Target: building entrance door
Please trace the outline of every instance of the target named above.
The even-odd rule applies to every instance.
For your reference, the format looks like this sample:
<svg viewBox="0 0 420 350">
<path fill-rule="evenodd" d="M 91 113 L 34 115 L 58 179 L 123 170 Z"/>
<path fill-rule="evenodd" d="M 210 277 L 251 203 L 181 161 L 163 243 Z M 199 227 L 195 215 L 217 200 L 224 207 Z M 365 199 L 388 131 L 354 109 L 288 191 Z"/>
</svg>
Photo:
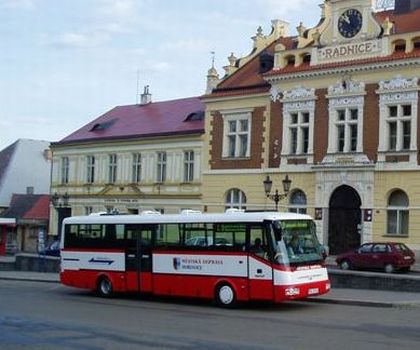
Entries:
<svg viewBox="0 0 420 350">
<path fill-rule="evenodd" d="M 361 239 L 360 235 L 361 215 L 361 200 L 359 195 L 351 186 L 343 185 L 336 189 L 331 196 L 329 204 L 329 225 L 328 240 L 329 250 L 331 255 L 336 255 L 357 247 L 360 245 Z"/>
</svg>

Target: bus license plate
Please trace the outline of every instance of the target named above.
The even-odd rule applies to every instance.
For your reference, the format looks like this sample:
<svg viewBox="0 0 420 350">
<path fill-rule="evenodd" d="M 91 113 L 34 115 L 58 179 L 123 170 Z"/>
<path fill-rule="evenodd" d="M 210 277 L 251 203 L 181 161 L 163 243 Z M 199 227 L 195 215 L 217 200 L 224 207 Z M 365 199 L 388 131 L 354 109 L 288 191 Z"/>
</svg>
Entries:
<svg viewBox="0 0 420 350">
<path fill-rule="evenodd" d="M 312 288 L 308 290 L 308 294 L 310 295 L 317 294 L 319 293 L 319 289 L 317 288 Z"/>
</svg>

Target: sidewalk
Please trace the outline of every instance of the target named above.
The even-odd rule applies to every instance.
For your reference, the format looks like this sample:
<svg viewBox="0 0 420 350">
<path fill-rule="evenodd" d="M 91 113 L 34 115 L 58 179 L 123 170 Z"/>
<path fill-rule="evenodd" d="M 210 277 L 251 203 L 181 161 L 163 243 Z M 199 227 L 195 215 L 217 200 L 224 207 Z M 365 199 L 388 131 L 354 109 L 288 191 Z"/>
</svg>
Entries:
<svg viewBox="0 0 420 350">
<path fill-rule="evenodd" d="M 355 289 L 333 288 L 328 294 L 308 299 L 311 302 L 335 304 L 359 306 L 380 307 L 400 307 L 411 308 L 416 307 L 420 308 L 420 293 L 395 292 L 389 291 Z M 38 282 L 59 283 L 59 274 L 55 273 L 30 272 L 20 271 L 0 271 L 0 287 L 1 285 L 1 280 L 9 280 L 33 282 Z"/>
</svg>

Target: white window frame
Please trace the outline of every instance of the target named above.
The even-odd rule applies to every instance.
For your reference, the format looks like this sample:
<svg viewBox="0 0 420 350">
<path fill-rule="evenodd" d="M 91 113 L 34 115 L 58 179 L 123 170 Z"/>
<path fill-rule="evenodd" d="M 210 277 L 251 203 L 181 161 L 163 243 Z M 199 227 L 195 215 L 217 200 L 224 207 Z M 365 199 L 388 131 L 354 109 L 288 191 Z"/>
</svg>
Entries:
<svg viewBox="0 0 420 350">
<path fill-rule="evenodd" d="M 156 176 L 157 183 L 164 183 L 166 180 L 167 157 L 167 153 L 164 151 L 160 151 L 162 152 L 157 152 L 157 178 Z"/>
<path fill-rule="evenodd" d="M 241 190 L 237 188 L 233 188 L 229 190 L 228 190 L 226 194 L 225 201 L 225 208 L 226 210 L 231 208 L 242 209 L 246 209 L 246 205 L 247 201 L 246 198 L 246 194 Z M 235 197 L 239 197 L 237 201 L 236 202 Z"/>
<path fill-rule="evenodd" d="M 193 182 L 194 178 L 194 165 L 195 167 L 194 160 L 195 158 L 194 151 L 190 150 L 191 151 L 184 151 L 184 182 L 188 183 L 189 182 Z"/>
<path fill-rule="evenodd" d="M 235 159 L 236 158 L 240 159 L 249 158 L 251 153 L 251 139 L 252 133 L 251 134 L 252 125 L 252 110 L 246 109 L 248 110 L 238 110 L 226 112 L 222 112 L 223 120 L 223 144 L 222 157 L 225 158 Z M 245 154 L 240 155 L 241 149 L 241 137 L 246 136 L 247 137 L 246 148 Z M 240 121 L 247 121 L 248 129 L 245 131 L 240 130 Z M 229 141 L 231 137 L 234 137 L 234 150 L 233 154 L 230 154 L 230 141 Z M 236 131 L 232 132 L 230 129 L 231 122 L 236 122 Z"/>
<path fill-rule="evenodd" d="M 289 197 L 289 212 L 292 212 L 302 214 L 307 214 L 307 197 L 304 191 L 297 189 L 292 192 Z M 293 203 L 292 201 L 294 197 L 297 193 L 302 193 L 305 200 L 305 203 L 303 204 Z"/>
<path fill-rule="evenodd" d="M 363 134 L 363 122 L 359 120 L 363 117 L 363 111 L 361 111 L 359 107 L 346 107 L 342 106 L 344 107 L 334 109 L 330 115 L 330 120 L 331 118 L 330 125 L 333 129 L 332 132 L 334 140 L 330 141 L 333 143 L 330 146 L 330 153 L 338 153 L 342 154 L 351 153 L 361 153 L 363 150 L 363 145 L 362 141 L 363 137 L 362 132 Z M 353 125 L 357 125 L 357 138 L 356 149 L 352 149 L 352 140 L 351 129 Z M 343 150 L 340 150 L 340 138 L 339 127 L 344 127 L 344 141 Z M 351 119 L 352 113 L 353 110 L 357 111 L 357 119 Z M 339 120 L 340 112 L 344 110 L 344 120 Z"/>
<path fill-rule="evenodd" d="M 288 129 L 288 137 L 285 139 L 288 140 L 287 148 L 287 154 L 292 156 L 293 155 L 305 155 L 312 154 L 313 151 L 311 146 L 312 142 L 311 131 L 311 113 L 308 111 L 297 111 L 295 112 L 289 112 L 286 114 Z M 307 129 L 308 133 L 308 145 L 307 150 L 304 150 L 304 129 Z M 296 130 L 296 150 L 293 150 L 293 140 L 292 138 L 293 130 Z M 297 122 L 293 124 L 293 117 L 297 115 Z M 308 121 L 305 123 L 304 119 L 305 114 L 308 116 Z"/>
<path fill-rule="evenodd" d="M 393 194 L 397 192 L 401 192 L 405 195 L 407 199 L 407 203 L 409 203 L 408 194 L 401 190 L 394 190 L 390 195 L 388 199 L 387 214 L 387 219 L 386 226 L 387 230 L 386 235 L 395 236 L 408 237 L 409 233 L 409 204 L 407 206 L 397 205 L 390 205 L 389 202 Z M 390 212 L 396 212 L 396 222 L 395 224 L 397 232 L 389 232 L 389 223 L 390 217 L 389 219 Z M 403 212 L 407 213 L 406 218 L 407 221 L 406 226 L 407 232 L 401 232 L 401 226 L 403 218 Z"/>
<path fill-rule="evenodd" d="M 86 180 L 88 184 L 93 184 L 95 181 L 95 164 L 96 160 L 94 155 L 88 155 L 86 158 L 87 164 L 87 168 L 86 166 L 87 172 Z"/>
<path fill-rule="evenodd" d="M 417 146 L 418 110 L 419 90 L 417 77 L 410 79 L 397 77 L 389 81 L 381 81 L 377 92 L 380 98 L 379 107 L 380 111 L 379 122 L 379 129 L 378 162 L 385 162 L 387 155 L 395 153 L 400 154 L 409 154 L 409 164 L 417 165 Z M 395 149 L 390 149 L 390 131 L 389 122 L 394 119 L 397 123 L 397 140 Z M 404 149 L 403 144 L 403 121 L 410 121 L 410 145 L 409 149 Z M 405 105 L 411 105 L 411 117 L 404 117 L 402 111 Z M 389 117 L 390 108 L 394 106 L 398 108 L 396 117 Z"/>
<path fill-rule="evenodd" d="M 62 157 L 61 162 L 61 184 L 64 185 L 69 183 L 69 168 L 70 166 L 69 157 L 65 156 L 67 157 Z"/>
<path fill-rule="evenodd" d="M 118 161 L 118 157 L 117 154 L 109 154 L 108 159 L 108 183 L 112 184 L 116 182 L 117 180 Z"/>
<path fill-rule="evenodd" d="M 142 178 L 142 173 L 141 175 L 142 169 L 142 154 L 140 153 L 133 153 L 132 156 L 132 181 L 133 183 L 137 183 L 141 182 Z"/>
<path fill-rule="evenodd" d="M 281 163 L 283 166 L 287 166 L 287 159 L 297 157 L 305 157 L 308 164 L 313 162 L 314 127 L 315 113 L 315 104 L 317 97 L 316 97 L 314 88 L 306 88 L 301 86 L 297 86 L 291 90 L 283 92 L 283 98 L 281 101 L 283 104 L 283 129 L 282 142 Z M 296 152 L 293 152 L 292 143 L 292 129 L 296 127 L 297 133 L 297 147 Z M 303 128 L 308 128 L 308 147 L 306 152 L 304 152 L 303 145 L 304 145 Z M 293 115 L 298 114 L 298 121 L 296 124 L 292 123 Z M 306 124 L 302 121 L 305 114 L 309 114 L 309 120 Z"/>
</svg>

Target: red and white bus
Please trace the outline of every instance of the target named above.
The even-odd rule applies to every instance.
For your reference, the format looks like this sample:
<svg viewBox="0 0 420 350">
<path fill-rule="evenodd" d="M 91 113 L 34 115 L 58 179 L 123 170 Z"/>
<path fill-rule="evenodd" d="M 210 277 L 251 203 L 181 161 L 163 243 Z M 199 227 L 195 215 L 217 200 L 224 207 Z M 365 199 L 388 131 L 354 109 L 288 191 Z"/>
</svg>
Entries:
<svg viewBox="0 0 420 350">
<path fill-rule="evenodd" d="M 235 211 L 219 214 L 203 214 L 193 211 L 186 211 L 180 214 L 167 215 L 151 212 L 135 215 L 94 215 L 66 218 L 63 222 L 63 232 L 61 242 L 61 282 L 66 285 L 94 290 L 106 298 L 114 293 L 129 292 L 150 293 L 156 295 L 191 297 L 214 299 L 222 306 L 229 306 L 238 301 L 263 300 L 278 302 L 324 294 L 330 290 L 330 284 L 315 231 L 315 225 L 310 216 L 291 213 L 271 213 L 266 212 L 250 213 Z"/>
</svg>

